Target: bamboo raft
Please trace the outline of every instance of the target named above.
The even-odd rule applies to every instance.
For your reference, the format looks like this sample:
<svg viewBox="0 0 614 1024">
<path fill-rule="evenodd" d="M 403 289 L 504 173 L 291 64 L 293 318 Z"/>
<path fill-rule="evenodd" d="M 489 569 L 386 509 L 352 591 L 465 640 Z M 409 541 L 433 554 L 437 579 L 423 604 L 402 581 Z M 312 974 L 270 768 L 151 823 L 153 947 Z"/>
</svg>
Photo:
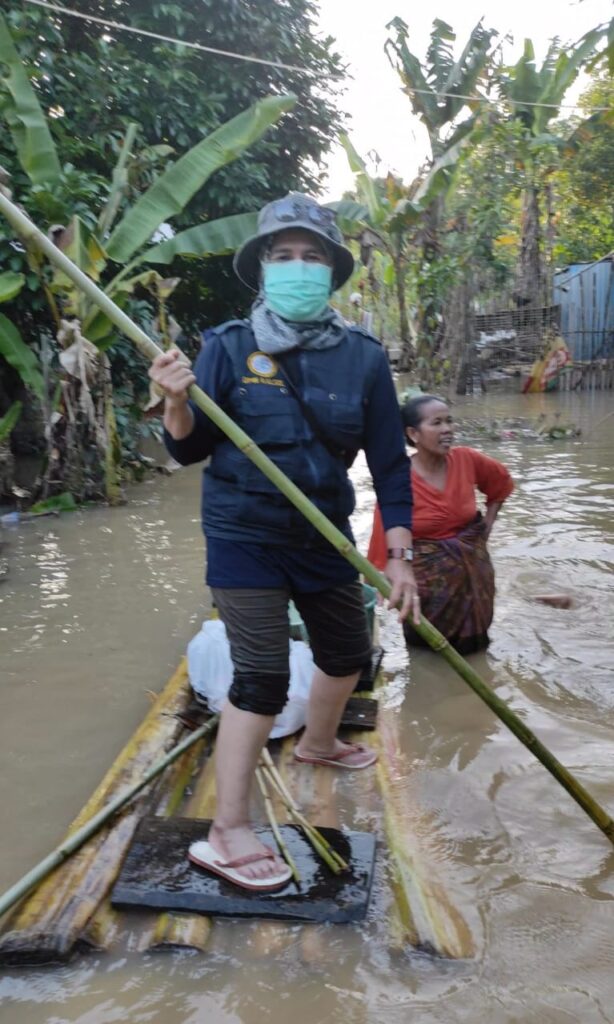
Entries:
<svg viewBox="0 0 614 1024">
<path fill-rule="evenodd" d="M 207 737 L 192 746 L 6 915 L 0 930 L 0 965 L 26 965 L 64 962 L 79 953 L 117 948 L 145 951 L 184 948 L 205 952 L 212 942 L 213 919 L 198 913 L 119 910 L 112 907 L 109 896 L 140 822 L 147 816 L 209 819 L 215 815 L 215 752 Z M 471 930 L 451 901 L 429 853 L 429 833 L 420 822 L 416 807 L 406 807 L 403 797 L 408 768 L 403 759 L 398 736 L 398 712 L 379 707 L 377 732 L 361 734 L 361 741 L 376 745 L 379 755 L 377 779 L 385 808 L 382 822 L 388 848 L 387 861 L 394 910 L 390 922 L 390 945 L 396 949 L 411 945 L 451 958 L 470 958 L 475 952 Z M 184 659 L 68 831 L 71 836 L 150 766 L 193 728 L 194 703 Z M 320 827 L 340 828 L 336 785 L 351 787 L 351 780 L 329 768 L 300 766 L 293 760 L 294 736 L 272 744 L 277 770 L 310 821 Z M 242 922 L 249 954 L 270 953 L 286 941 L 289 926 L 281 921 Z M 319 925 L 303 924 L 300 929 L 299 956 L 311 963 L 319 957 Z M 275 799 L 275 814 L 281 825 L 289 821 L 284 804 Z M 383 677 L 380 671 L 372 697 L 376 697 Z"/>
</svg>

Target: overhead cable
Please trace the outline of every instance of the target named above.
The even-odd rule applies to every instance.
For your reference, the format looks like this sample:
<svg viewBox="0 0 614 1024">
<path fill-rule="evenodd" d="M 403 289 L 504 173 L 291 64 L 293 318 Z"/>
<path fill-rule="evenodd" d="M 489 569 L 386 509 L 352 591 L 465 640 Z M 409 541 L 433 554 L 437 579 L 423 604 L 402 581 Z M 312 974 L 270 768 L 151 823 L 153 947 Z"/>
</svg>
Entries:
<svg viewBox="0 0 614 1024">
<path fill-rule="evenodd" d="M 256 63 L 286 70 L 310 74 L 312 73 L 306 68 L 229 51 L 211 47 L 198 43 L 171 37 L 158 33 L 117 22 L 49 3 L 44 0 L 25 0 L 25 2 L 47 9 L 55 13 L 67 15 L 100 24 L 106 27 L 156 39 L 181 46 L 243 61 Z"/>
<path fill-rule="evenodd" d="M 225 57 L 305 74 L 314 74 L 307 68 L 207 46 L 200 43 L 187 41 L 81 12 L 42 0 L 25 0 L 26 3 L 50 10 L 57 14 L 61 14 L 100 24 L 106 27 L 156 39 L 177 45 Z M 406 91 L 419 95 L 435 96 L 437 100 L 448 98 L 461 99 L 470 102 L 494 105 L 503 101 L 519 107 L 538 107 L 560 110 L 584 109 L 578 104 L 557 104 L 499 98 L 495 99 L 478 95 L 469 95 L 449 92 L 415 88 L 408 86 Z M 611 107 L 591 107 L 589 113 L 608 112 Z"/>
</svg>

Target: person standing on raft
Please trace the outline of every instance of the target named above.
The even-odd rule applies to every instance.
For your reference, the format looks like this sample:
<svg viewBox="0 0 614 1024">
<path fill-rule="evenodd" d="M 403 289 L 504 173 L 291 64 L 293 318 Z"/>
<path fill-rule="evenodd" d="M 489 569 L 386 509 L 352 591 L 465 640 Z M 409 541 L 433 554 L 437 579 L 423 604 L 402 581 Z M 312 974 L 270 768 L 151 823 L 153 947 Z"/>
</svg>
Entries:
<svg viewBox="0 0 614 1024">
<path fill-rule="evenodd" d="M 419 621 L 419 599 L 411 565 L 411 492 L 409 466 L 394 387 L 382 345 L 361 328 L 347 325 L 329 303 L 330 295 L 350 277 L 354 262 L 330 211 L 302 193 L 293 193 L 262 208 L 256 234 L 235 253 L 234 268 L 241 281 L 258 293 L 248 320 L 234 320 L 204 333 L 206 342 L 192 370 L 180 361 L 177 349 L 158 356 L 149 374 L 165 395 L 164 424 L 167 449 L 181 465 L 210 459 L 203 478 L 202 514 L 207 546 L 207 581 L 229 638 L 235 677 L 222 713 L 216 749 L 217 809 L 207 840 L 193 844 L 189 855 L 196 863 L 248 889 L 270 891 L 285 885 L 291 876 L 286 864 L 256 837 L 249 820 L 249 799 L 255 768 L 275 718 L 286 702 L 289 680 L 289 598 L 293 599 L 307 627 L 316 665 L 305 729 L 294 751 L 298 762 L 364 770 L 377 760 L 372 750 L 337 739 L 337 730 L 347 701 L 372 650 L 358 573 L 188 398 L 187 390 L 194 381 L 224 409 L 328 518 L 352 541 L 349 519 L 356 499 L 347 473 L 359 450 L 364 449 L 379 502 L 387 552 L 384 569 L 392 587 L 389 605 Z"/>
<path fill-rule="evenodd" d="M 494 614 L 495 585 L 494 570 L 486 545 L 499 509 L 515 488 L 511 477 L 504 464 L 469 447 L 452 447 L 454 438 L 453 419 L 447 403 L 432 395 L 419 395 L 402 406 L 402 417 L 408 443 L 416 449 L 411 459 L 411 475 L 413 498 L 414 567 L 424 615 L 462 655 L 488 647 L 488 630 Z M 376 567 L 383 569 L 386 559 L 386 543 L 380 510 L 376 507 L 368 557 Z M 427 646 L 406 621 L 404 631 L 408 644 L 416 646 Z M 484 517 L 477 509 L 475 488 L 487 497 Z"/>
</svg>

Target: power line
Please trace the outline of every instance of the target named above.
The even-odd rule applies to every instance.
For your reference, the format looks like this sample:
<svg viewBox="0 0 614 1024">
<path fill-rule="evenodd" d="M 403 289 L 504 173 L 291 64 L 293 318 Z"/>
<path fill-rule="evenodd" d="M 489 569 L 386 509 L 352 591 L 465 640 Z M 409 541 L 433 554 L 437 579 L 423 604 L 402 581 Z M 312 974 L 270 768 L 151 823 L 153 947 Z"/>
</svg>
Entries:
<svg viewBox="0 0 614 1024">
<path fill-rule="evenodd" d="M 47 9 L 55 13 L 67 15 L 91 22 L 95 22 L 106 27 L 148 37 L 217 55 L 287 70 L 310 74 L 309 69 L 276 61 L 272 61 L 230 51 L 209 47 L 199 43 L 179 39 L 132 26 L 123 24 L 49 3 L 44 0 L 25 0 L 25 2 Z"/>
<path fill-rule="evenodd" d="M 100 24 L 106 27 L 156 39 L 181 46 L 234 59 L 306 74 L 313 74 L 311 70 L 306 68 L 206 46 L 202 44 L 179 39 L 81 12 L 47 2 L 47 0 L 25 0 L 25 2 L 61 14 Z M 558 104 L 516 100 L 508 98 L 494 99 L 477 95 L 471 95 L 413 88 L 408 86 L 406 91 L 421 95 L 435 96 L 438 100 L 450 97 L 476 103 L 494 105 L 503 102 L 522 107 L 538 107 L 560 110 L 567 109 L 571 110 L 584 109 L 578 104 Z M 610 107 L 594 107 L 586 112 L 595 113 L 610 111 Z"/>
</svg>

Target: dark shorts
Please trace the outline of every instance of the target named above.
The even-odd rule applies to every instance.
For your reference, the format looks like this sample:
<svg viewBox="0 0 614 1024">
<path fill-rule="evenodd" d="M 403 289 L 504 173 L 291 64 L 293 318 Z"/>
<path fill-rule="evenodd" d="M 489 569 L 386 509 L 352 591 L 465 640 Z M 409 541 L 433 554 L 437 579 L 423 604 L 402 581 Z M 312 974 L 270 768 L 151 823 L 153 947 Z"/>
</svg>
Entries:
<svg viewBox="0 0 614 1024">
<path fill-rule="evenodd" d="M 213 598 L 228 635 L 235 672 L 244 675 L 288 675 L 290 627 L 287 602 L 293 600 L 307 628 L 315 663 L 325 674 L 336 677 L 348 676 L 364 667 L 371 659 L 371 643 L 361 585 L 358 581 L 327 590 L 311 593 L 294 593 L 288 587 L 270 588 L 212 588 Z"/>
</svg>

